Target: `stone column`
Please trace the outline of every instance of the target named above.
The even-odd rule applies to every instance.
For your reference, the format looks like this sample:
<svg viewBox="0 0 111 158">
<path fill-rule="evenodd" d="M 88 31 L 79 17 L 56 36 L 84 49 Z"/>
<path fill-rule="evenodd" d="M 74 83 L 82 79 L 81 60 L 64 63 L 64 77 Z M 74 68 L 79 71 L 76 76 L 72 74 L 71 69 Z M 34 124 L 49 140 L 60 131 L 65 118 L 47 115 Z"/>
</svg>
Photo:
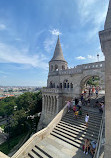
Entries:
<svg viewBox="0 0 111 158">
<path fill-rule="evenodd" d="M 54 114 L 54 99 L 52 95 L 52 114 Z"/>
<path fill-rule="evenodd" d="M 54 99 L 53 97 L 54 100 L 53 105 L 53 112 L 55 116 L 56 108 L 56 97 L 54 95 Z"/>
<path fill-rule="evenodd" d="M 56 106 L 56 115 L 59 111 L 59 97 L 56 97 L 57 101 Z"/>
<path fill-rule="evenodd" d="M 48 111 L 48 95 L 46 98 L 46 114 Z"/>
<path fill-rule="evenodd" d="M 44 113 L 46 113 L 46 104 L 47 106 L 46 101 L 46 96 L 44 96 Z"/>
<path fill-rule="evenodd" d="M 42 101 L 42 110 L 44 113 L 45 107 L 44 102 L 45 96 L 43 94 Z"/>
<path fill-rule="evenodd" d="M 52 115 L 52 95 L 50 98 L 50 112 Z"/>
<path fill-rule="evenodd" d="M 101 46 L 103 53 L 104 51 L 105 59 L 105 136 L 106 140 L 105 145 L 105 156 L 103 157 L 108 158 L 110 158 L 111 156 L 111 29 L 107 29 L 107 30 L 102 31 L 99 33 L 100 37 Z M 111 19 L 111 16 L 110 17 Z"/>
</svg>

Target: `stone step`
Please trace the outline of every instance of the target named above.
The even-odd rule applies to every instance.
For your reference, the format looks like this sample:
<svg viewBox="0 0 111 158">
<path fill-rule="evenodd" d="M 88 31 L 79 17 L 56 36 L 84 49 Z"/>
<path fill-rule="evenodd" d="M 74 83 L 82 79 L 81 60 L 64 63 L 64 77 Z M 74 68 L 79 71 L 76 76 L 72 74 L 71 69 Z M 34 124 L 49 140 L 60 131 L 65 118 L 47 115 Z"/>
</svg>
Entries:
<svg viewBox="0 0 111 158">
<path fill-rule="evenodd" d="M 92 114 L 91 116 L 89 113 L 89 117 L 92 119 L 97 120 L 101 120 L 103 118 L 101 117 L 95 116 Z M 74 116 L 74 112 L 69 112 L 68 114 L 67 112 L 65 116 Z M 86 118 L 85 117 L 86 115 L 87 114 L 82 112 L 82 117 Z M 78 115 L 79 117 L 81 116 L 79 115 Z"/>
<path fill-rule="evenodd" d="M 96 116 L 100 116 L 101 118 L 101 114 L 99 112 L 99 108 L 95 110 L 94 108 L 92 111 L 89 109 L 86 110 L 83 106 L 81 109 L 82 109 L 82 112 L 90 114 L 94 114 Z M 70 112 L 73 112 L 73 109 L 71 109 Z"/>
<path fill-rule="evenodd" d="M 68 132 L 69 134 L 73 133 L 71 134 L 76 135 L 76 139 L 78 137 L 83 137 L 87 136 L 92 138 L 92 137 L 96 139 L 98 138 L 98 134 L 92 132 L 92 134 L 90 131 L 90 133 L 86 131 L 83 131 L 79 130 L 81 131 L 77 130 L 79 131 L 69 129 L 67 128 L 62 128 L 61 126 L 59 127 L 57 126 L 53 129 L 55 130 L 59 130 L 60 131 L 64 130 L 64 132 Z"/>
<path fill-rule="evenodd" d="M 90 131 L 97 132 L 98 134 L 99 130 L 100 129 L 88 128 L 90 127 L 86 128 L 85 127 L 87 126 L 84 126 L 80 125 L 82 126 L 72 125 L 72 124 L 61 121 L 60 121 L 58 125 L 69 128 L 72 128 L 74 131 L 75 127 L 76 129 L 84 131 L 85 130 L 86 131 Z"/>
<path fill-rule="evenodd" d="M 63 143 L 56 141 L 58 138 L 54 137 L 51 135 L 49 135 L 46 139 L 46 140 L 48 143 L 49 144 L 50 144 L 54 146 L 68 157 L 70 158 L 69 155 L 71 155 L 71 153 L 70 149 L 74 150 L 73 149 L 73 148 L 71 145 L 72 148 L 70 148 L 68 144 L 64 142 Z M 65 152 L 68 151 L 70 152 Z M 74 155 L 72 155 L 72 156 L 73 156 Z"/>
<path fill-rule="evenodd" d="M 29 152 L 31 153 L 28 153 L 28 157 L 30 155 L 31 158 L 43 158 L 41 157 L 40 157 L 37 155 L 32 151 L 33 149 Z"/>
<path fill-rule="evenodd" d="M 42 142 L 36 146 L 39 146 L 41 148 L 40 146 L 42 146 L 44 151 L 46 152 L 54 158 L 66 158 L 66 156 L 65 157 L 66 153 L 65 155 L 61 150 L 57 148 L 53 145 L 49 143 L 47 143 L 47 137 L 44 141 L 40 141 Z M 67 156 L 69 158 L 71 157 L 69 157 Z"/>
<path fill-rule="evenodd" d="M 61 119 L 68 119 L 74 122 L 85 122 L 85 118 L 86 117 L 82 118 L 77 117 L 77 118 L 73 115 L 74 116 L 69 116 L 65 117 L 65 116 Z M 91 119 L 89 116 L 89 121 L 87 121 L 93 124 L 100 124 L 101 122 L 101 120 L 96 120 L 96 121 Z"/>
<path fill-rule="evenodd" d="M 71 133 L 70 133 L 66 131 L 59 130 L 55 130 L 52 132 L 56 133 L 61 132 L 59 133 L 63 135 L 64 133 L 64 136 L 68 137 L 67 136 L 71 137 L 70 138 L 75 140 L 76 141 L 77 140 L 78 142 L 78 140 L 83 143 L 84 143 L 84 141 L 87 137 L 90 141 L 94 140 L 97 141 L 97 138 L 94 137 L 83 133 L 82 135 Z"/>
<path fill-rule="evenodd" d="M 93 121 L 93 119 L 96 120 L 101 120 L 102 118 L 102 116 L 100 117 L 92 115 L 89 114 L 89 116 Z M 66 113 L 64 117 L 65 117 L 69 116 L 67 117 L 71 116 L 70 117 L 73 116 L 74 116 L 74 112 L 68 112 L 70 113 Z M 85 118 L 86 114 L 87 113 L 82 113 L 82 116 L 80 117 L 83 117 Z M 78 116 L 79 118 L 80 116 L 79 114 Z"/>
<path fill-rule="evenodd" d="M 51 156 L 46 152 L 42 149 L 40 148 L 36 145 L 35 146 L 33 149 L 40 155 L 45 158 L 54 158 Z"/>
<path fill-rule="evenodd" d="M 57 138 L 63 141 L 64 142 L 65 142 L 75 147 L 80 149 L 81 150 L 82 150 L 82 146 L 84 145 L 80 144 L 79 144 L 75 142 L 74 141 L 69 139 L 69 138 L 64 137 L 55 133 L 52 133 L 50 134 Z"/>
<path fill-rule="evenodd" d="M 65 116 L 61 119 L 70 119 L 72 121 L 81 122 L 85 122 L 85 117 L 79 118 L 81 117 L 77 117 L 77 119 L 74 115 L 72 116 L 66 116 L 68 117 Z M 101 120 L 94 120 L 90 118 L 89 117 L 89 121 L 87 121 L 93 124 L 100 124 L 101 122 Z"/>
<path fill-rule="evenodd" d="M 69 117 L 64 117 L 60 120 L 68 120 L 72 122 L 70 123 L 78 123 L 78 125 L 82 123 L 85 123 L 85 118 L 81 119 L 82 118 Z M 93 127 L 93 125 L 100 126 L 101 122 L 102 121 L 97 122 L 90 119 L 89 118 L 88 124 L 92 125 Z"/>
<path fill-rule="evenodd" d="M 68 122 L 72 124 L 76 124 L 76 125 L 80 126 L 81 124 L 85 126 L 85 121 L 76 119 L 62 118 L 62 120 L 60 121 Z M 95 128 L 98 127 L 96 128 L 100 128 L 100 122 L 99 124 L 90 122 L 89 120 L 88 122 L 88 126 Z"/>
<path fill-rule="evenodd" d="M 83 150 L 80 149 L 75 147 L 76 146 L 70 145 L 70 144 L 63 141 L 64 140 L 59 139 L 52 135 L 47 136 L 51 139 L 52 142 L 54 138 L 55 142 L 59 143 L 58 144 L 63 146 L 63 149 L 60 148 L 61 151 L 65 153 L 66 153 L 66 157 L 64 158 L 67 158 L 67 153 L 70 157 L 68 158 L 91 158 L 90 154 L 87 155 L 83 154 Z"/>
<path fill-rule="evenodd" d="M 40 155 L 36 150 L 32 149 L 32 152 L 37 156 L 34 158 L 39 158 L 37 157 L 42 158 L 44 157 Z"/>
<path fill-rule="evenodd" d="M 68 134 L 70 135 L 67 134 L 66 136 L 66 132 L 64 135 L 64 133 L 60 131 L 54 131 L 56 130 L 52 131 L 51 135 L 52 134 L 56 134 L 58 136 L 62 137 L 64 139 L 68 139 L 66 140 L 72 141 L 79 145 L 84 144 L 82 140 L 75 139 L 72 135 Z"/>
<path fill-rule="evenodd" d="M 32 156 L 29 152 L 28 155 L 29 158 L 34 158 L 33 155 Z"/>
<path fill-rule="evenodd" d="M 80 123 L 80 124 L 73 122 L 72 122 L 68 120 L 60 120 L 63 122 L 68 123 L 75 126 L 86 128 L 86 127 L 85 123 Z M 93 125 L 93 126 L 89 124 L 88 125 L 89 130 L 90 129 L 94 129 L 99 130 L 100 127 L 96 125 Z"/>
<path fill-rule="evenodd" d="M 94 108 L 92 112 L 89 108 L 87 111 L 84 107 L 82 109 L 85 113 L 97 115 L 99 117 L 103 116 L 99 113 L 99 109 L 95 109 L 97 110 L 95 112 Z"/>
</svg>

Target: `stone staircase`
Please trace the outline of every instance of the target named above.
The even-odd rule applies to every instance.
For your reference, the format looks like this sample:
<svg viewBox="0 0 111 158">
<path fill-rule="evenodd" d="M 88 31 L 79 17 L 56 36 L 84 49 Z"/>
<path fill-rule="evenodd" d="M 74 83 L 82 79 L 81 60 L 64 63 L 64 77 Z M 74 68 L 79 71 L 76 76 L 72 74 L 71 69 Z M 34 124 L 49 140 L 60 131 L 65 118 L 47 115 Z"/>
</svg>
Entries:
<svg viewBox="0 0 111 158">
<path fill-rule="evenodd" d="M 93 140 L 97 141 L 99 132 L 100 124 L 102 116 L 97 112 L 95 112 L 84 109 L 83 112 L 81 119 L 80 116 L 76 119 L 74 116 L 73 111 L 71 111 L 65 115 L 49 135 L 40 142 L 36 144 L 32 150 L 28 153 L 28 157 L 26 158 L 73 158 L 71 157 L 78 158 L 88 158 L 92 157 L 88 154 L 88 155 L 83 154 L 82 147 L 84 143 L 84 139 L 89 138 L 91 142 L 91 140 Z M 84 120 L 85 116 L 88 111 L 89 117 L 89 121 L 88 128 L 86 128 Z"/>
</svg>

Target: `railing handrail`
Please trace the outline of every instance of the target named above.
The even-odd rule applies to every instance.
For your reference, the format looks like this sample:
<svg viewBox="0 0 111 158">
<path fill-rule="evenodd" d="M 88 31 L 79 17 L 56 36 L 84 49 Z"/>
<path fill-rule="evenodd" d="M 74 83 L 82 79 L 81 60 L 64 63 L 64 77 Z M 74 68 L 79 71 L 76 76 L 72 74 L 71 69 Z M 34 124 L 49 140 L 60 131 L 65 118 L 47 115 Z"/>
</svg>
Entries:
<svg viewBox="0 0 111 158">
<path fill-rule="evenodd" d="M 103 132 L 104 123 L 105 115 L 105 113 L 103 109 L 102 120 L 101 121 L 99 133 L 98 137 L 97 144 L 94 156 L 94 158 L 99 158 L 100 149 L 102 136 Z"/>
<path fill-rule="evenodd" d="M 44 139 L 47 135 L 51 134 L 50 133 L 55 127 L 64 115 L 66 114 L 67 110 L 67 103 L 61 110 L 54 118 L 47 126 L 47 127 L 43 129 L 40 131 L 39 131 L 32 136 L 32 137 L 28 139 L 22 147 L 10 158 L 22 158 L 20 156 L 24 153 L 25 154 L 24 152 L 28 147 L 30 151 L 30 146 L 33 145 L 34 145 L 34 140 L 38 138 L 38 141 Z"/>
</svg>

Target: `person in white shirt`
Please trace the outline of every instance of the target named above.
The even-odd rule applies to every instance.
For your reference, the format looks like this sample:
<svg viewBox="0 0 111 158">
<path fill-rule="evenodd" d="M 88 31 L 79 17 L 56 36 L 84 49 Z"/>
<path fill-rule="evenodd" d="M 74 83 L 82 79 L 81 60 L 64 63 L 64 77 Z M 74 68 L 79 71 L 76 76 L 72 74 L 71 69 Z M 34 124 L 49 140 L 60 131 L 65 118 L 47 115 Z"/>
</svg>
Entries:
<svg viewBox="0 0 111 158">
<path fill-rule="evenodd" d="M 88 123 L 89 117 L 88 112 L 85 117 L 86 128 L 87 126 L 88 128 Z"/>
</svg>

